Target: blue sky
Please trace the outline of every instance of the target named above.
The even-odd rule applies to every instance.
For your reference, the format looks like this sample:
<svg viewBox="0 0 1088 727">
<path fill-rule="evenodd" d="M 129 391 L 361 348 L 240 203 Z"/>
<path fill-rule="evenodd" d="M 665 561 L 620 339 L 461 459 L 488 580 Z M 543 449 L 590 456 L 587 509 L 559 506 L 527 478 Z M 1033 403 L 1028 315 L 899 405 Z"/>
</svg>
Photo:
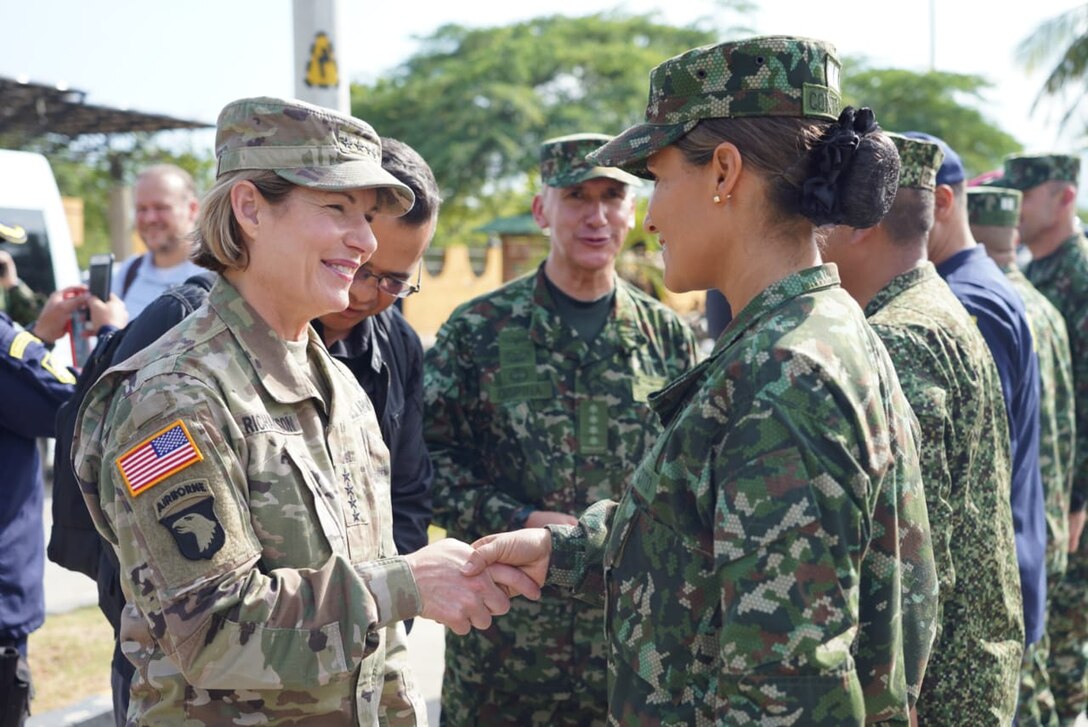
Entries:
<svg viewBox="0 0 1088 727">
<path fill-rule="evenodd" d="M 292 0 L 99 0 L 0 0 L 0 26 L 6 30 L 0 49 L 0 75 L 47 83 L 62 82 L 89 93 L 87 101 L 213 122 L 220 108 L 234 98 L 255 95 L 293 95 Z M 878 65 L 923 70 L 930 66 L 930 3 L 884 0 L 830 5 L 800 0 L 764 0 L 755 15 L 744 17 L 722 11 L 722 4 L 711 0 L 601 2 L 597 0 L 532 0 L 460 3 L 426 0 L 398 3 L 342 0 L 342 38 L 337 51 L 342 69 L 352 81 L 378 77 L 416 50 L 416 40 L 446 22 L 489 26 L 552 13 L 575 15 L 618 8 L 633 12 L 658 11 L 666 22 L 723 29 L 742 23 L 759 33 L 799 34 L 833 41 L 842 55 L 863 55 Z M 997 14 L 993 0 L 931 0 L 935 15 L 933 57 L 939 70 L 982 74 L 997 85 L 988 99 L 991 118 L 1033 150 L 1071 148 L 1056 132 L 1057 111 L 1027 113 L 1040 81 L 1021 70 L 1012 56 L 1015 45 L 1037 23 L 1078 4 L 1073 0 L 1039 0 L 1005 4 Z M 180 143 L 211 149 L 211 133 L 183 134 Z"/>
</svg>

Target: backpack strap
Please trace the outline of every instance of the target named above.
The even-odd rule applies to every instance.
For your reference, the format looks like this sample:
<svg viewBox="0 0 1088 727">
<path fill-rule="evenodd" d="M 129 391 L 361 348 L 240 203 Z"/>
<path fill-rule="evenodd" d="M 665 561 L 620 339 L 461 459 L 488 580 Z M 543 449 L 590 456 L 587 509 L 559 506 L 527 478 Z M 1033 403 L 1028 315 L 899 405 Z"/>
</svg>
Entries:
<svg viewBox="0 0 1088 727">
<path fill-rule="evenodd" d="M 126 269 L 123 281 L 121 295 L 122 300 L 126 297 L 127 293 L 137 276 L 139 270 L 144 260 L 145 255 L 141 255 L 134 260 Z"/>
</svg>

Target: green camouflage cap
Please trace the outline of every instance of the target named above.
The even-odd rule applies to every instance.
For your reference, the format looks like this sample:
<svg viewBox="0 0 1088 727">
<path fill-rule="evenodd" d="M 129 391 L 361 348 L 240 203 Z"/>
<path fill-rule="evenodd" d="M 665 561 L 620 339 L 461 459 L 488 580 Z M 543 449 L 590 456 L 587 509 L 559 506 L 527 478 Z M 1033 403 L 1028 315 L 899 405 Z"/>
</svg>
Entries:
<svg viewBox="0 0 1088 727">
<path fill-rule="evenodd" d="M 1024 191 L 1049 181 L 1063 181 L 1077 184 L 1080 170 L 1080 157 L 1064 154 L 1047 154 L 1043 155 L 1013 155 L 1005 158 L 1003 178 L 990 182 L 990 186 L 1015 189 Z"/>
<path fill-rule="evenodd" d="M 936 176 L 945 155 L 939 145 L 925 140 L 910 138 L 894 133 L 887 134 L 894 143 L 900 158 L 900 167 L 899 188 L 910 188 L 928 190 L 934 190 L 936 185 Z"/>
<path fill-rule="evenodd" d="M 1019 190 L 983 186 L 967 188 L 967 205 L 970 225 L 975 225 L 1011 228 L 1018 227 L 1022 194 Z"/>
<path fill-rule="evenodd" d="M 325 190 L 341 190 L 373 188 L 389 192 L 377 197 L 382 212 L 397 215 L 406 213 L 414 203 L 414 195 L 408 187 L 382 168 L 380 138 L 368 123 L 347 115 L 300 101 L 265 97 L 239 99 L 225 106 L 218 117 L 216 138 L 217 176 L 237 170 L 252 169 L 271 170 L 281 177 L 298 185 Z"/>
<path fill-rule="evenodd" d="M 644 123 L 630 128 L 589 156 L 591 163 L 620 167 L 640 176 L 647 176 L 645 161 L 651 154 L 678 140 L 702 119 L 771 116 L 811 117 L 836 121 L 842 106 L 839 88 L 840 64 L 833 46 L 827 42 L 797 37 L 766 36 L 695 48 L 662 63 L 651 71 L 649 97 Z"/>
<path fill-rule="evenodd" d="M 593 178 L 609 178 L 633 185 L 642 184 L 640 179 L 618 168 L 592 165 L 586 160 L 585 156 L 613 138 L 605 134 L 589 133 L 582 133 L 553 138 L 543 141 L 540 152 L 541 179 L 545 185 L 553 187 L 568 187 Z"/>
</svg>

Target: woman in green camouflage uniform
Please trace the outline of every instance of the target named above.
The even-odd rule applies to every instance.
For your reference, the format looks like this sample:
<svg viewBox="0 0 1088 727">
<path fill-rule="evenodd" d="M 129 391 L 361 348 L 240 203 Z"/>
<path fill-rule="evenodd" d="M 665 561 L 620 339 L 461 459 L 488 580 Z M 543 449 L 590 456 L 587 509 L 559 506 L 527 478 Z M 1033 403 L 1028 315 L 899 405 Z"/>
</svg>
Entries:
<svg viewBox="0 0 1088 727">
<path fill-rule="evenodd" d="M 575 526 L 551 526 L 484 538 L 470 571 L 488 561 L 522 565 L 535 579 L 586 597 L 605 597 L 609 659 L 610 723 L 840 725 L 877 721 L 906 724 L 934 635 L 936 580 L 911 413 L 885 350 L 839 282 L 835 266 L 820 265 L 817 227 L 835 222 L 870 227 L 888 210 L 896 190 L 899 156 L 868 110 L 839 109 L 837 58 L 829 44 L 797 38 L 769 37 L 694 49 L 653 70 L 646 120 L 590 155 L 590 161 L 649 176 L 656 182 L 645 225 L 662 238 L 668 287 L 676 291 L 719 288 L 737 314 L 707 359 L 651 398 L 665 428 L 620 500 L 596 503 Z"/>
</svg>

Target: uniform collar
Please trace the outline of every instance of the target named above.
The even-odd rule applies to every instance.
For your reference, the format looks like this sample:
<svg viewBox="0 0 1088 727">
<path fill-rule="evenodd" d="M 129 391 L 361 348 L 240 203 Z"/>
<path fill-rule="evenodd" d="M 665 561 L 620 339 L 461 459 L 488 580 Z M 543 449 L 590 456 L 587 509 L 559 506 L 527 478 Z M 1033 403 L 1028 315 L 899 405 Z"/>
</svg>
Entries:
<svg viewBox="0 0 1088 727">
<path fill-rule="evenodd" d="M 389 339 L 389 334 L 387 328 L 378 324 L 378 318 L 389 313 L 384 310 L 381 314 L 365 318 L 352 328 L 344 338 L 328 346 L 329 353 L 336 357 L 353 360 L 365 358 L 370 368 L 376 373 L 380 373 L 384 365 L 383 350 Z M 312 324 L 321 337 L 324 331 L 320 320 L 315 319 Z"/>
<path fill-rule="evenodd" d="M 902 293 L 915 286 L 931 279 L 939 277 L 933 264 L 929 261 L 925 261 L 914 268 L 896 276 L 874 295 L 865 308 L 865 317 L 869 318 Z"/>
<path fill-rule="evenodd" d="M 223 322 L 238 343 L 240 348 L 257 374 L 260 385 L 278 402 L 287 404 L 300 402 L 310 398 L 323 399 L 308 376 L 292 364 L 293 360 L 285 342 L 241 296 L 236 288 L 224 277 L 220 276 L 209 293 L 208 305 Z M 312 326 L 307 326 L 308 350 L 324 351 L 324 346 Z"/>
<path fill-rule="evenodd" d="M 659 415 L 662 421 L 667 424 L 687 400 L 693 388 L 700 383 L 706 371 L 716 365 L 717 360 L 752 329 L 761 326 L 780 308 L 795 298 L 820 290 L 839 286 L 840 282 L 836 265 L 829 263 L 796 272 L 770 285 L 751 300 L 729 324 L 719 338 L 713 350 L 708 357 L 673 381 L 664 389 L 650 396 L 650 405 Z"/>
<path fill-rule="evenodd" d="M 560 317 L 557 306 L 547 287 L 543 262 L 538 268 L 534 279 L 530 331 L 530 337 L 537 346 L 554 351 L 564 351 L 573 358 L 583 359 L 589 351 L 589 345 L 582 339 L 575 336 L 573 330 Z M 612 310 L 604 327 L 593 342 L 595 350 L 599 348 L 599 343 L 610 341 L 625 352 L 638 346 L 639 337 L 637 307 L 631 292 L 613 271 L 614 296 Z"/>
</svg>

